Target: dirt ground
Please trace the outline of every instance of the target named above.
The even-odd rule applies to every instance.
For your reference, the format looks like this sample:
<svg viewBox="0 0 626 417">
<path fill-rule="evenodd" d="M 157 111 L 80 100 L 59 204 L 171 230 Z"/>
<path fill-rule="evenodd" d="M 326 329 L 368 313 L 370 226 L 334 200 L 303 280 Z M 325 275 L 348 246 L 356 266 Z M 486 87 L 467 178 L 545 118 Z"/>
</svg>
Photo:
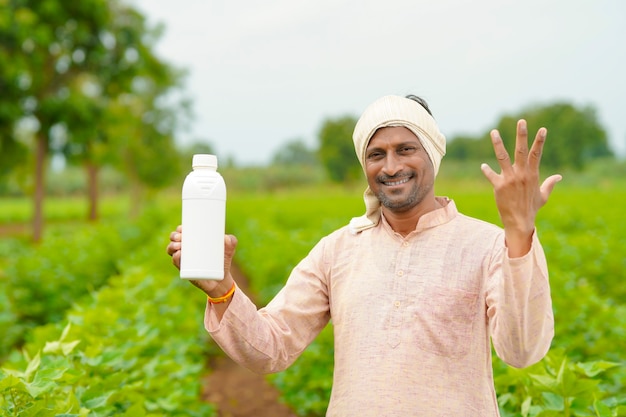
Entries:
<svg viewBox="0 0 626 417">
<path fill-rule="evenodd" d="M 203 399 L 214 404 L 218 407 L 220 417 L 296 417 L 295 413 L 279 401 L 279 392 L 267 382 L 264 376 L 256 374 L 238 365 L 225 355 L 210 360 L 209 365 L 213 371 L 207 377 L 204 383 Z M 239 286 L 249 295 L 247 288 L 247 281 L 235 265 L 232 270 L 233 275 Z"/>
<path fill-rule="evenodd" d="M 286 405 L 279 402 L 279 392 L 267 382 L 263 376 L 255 374 L 238 365 L 226 357 L 220 357 L 211 362 L 213 372 L 206 378 L 203 398 L 218 407 L 218 416 L 223 417 L 297 417 Z"/>
</svg>

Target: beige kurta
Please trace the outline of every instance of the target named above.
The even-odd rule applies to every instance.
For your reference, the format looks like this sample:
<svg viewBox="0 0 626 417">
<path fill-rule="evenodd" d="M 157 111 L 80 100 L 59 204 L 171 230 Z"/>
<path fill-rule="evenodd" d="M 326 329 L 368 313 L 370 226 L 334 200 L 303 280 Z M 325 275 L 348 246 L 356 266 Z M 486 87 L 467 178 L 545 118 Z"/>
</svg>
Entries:
<svg viewBox="0 0 626 417">
<path fill-rule="evenodd" d="M 337 417 L 412 416 L 489 417 L 498 415 L 492 372 L 490 336 L 499 357 L 512 366 L 523 367 L 540 360 L 548 351 L 553 335 L 553 317 L 546 261 L 539 241 L 534 234 L 531 251 L 522 258 L 507 258 L 502 228 L 459 214 L 453 201 L 448 201 L 446 206 L 423 216 L 414 232 L 405 237 L 394 232 L 383 218 L 377 226 L 354 235 L 345 227 L 322 239 L 293 271 L 286 285 L 268 305 L 259 311 L 241 291 L 237 291 L 220 323 L 208 304 L 204 325 L 219 345 L 237 362 L 255 371 L 265 373 L 281 371 L 289 366 L 332 318 L 335 338 L 335 363 L 333 387 L 327 415 Z"/>
</svg>

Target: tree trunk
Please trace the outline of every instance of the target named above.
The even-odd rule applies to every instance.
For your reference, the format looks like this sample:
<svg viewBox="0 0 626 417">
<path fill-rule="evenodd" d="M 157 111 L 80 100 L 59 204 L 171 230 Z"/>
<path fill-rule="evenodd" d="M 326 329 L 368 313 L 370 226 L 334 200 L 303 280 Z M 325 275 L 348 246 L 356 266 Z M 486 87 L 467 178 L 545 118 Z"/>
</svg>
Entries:
<svg viewBox="0 0 626 417">
<path fill-rule="evenodd" d="M 87 162 L 86 167 L 88 179 L 88 195 L 89 205 L 88 220 L 93 221 L 97 221 L 99 217 L 98 208 L 99 195 L 98 178 L 99 170 L 97 165 L 92 162 Z"/>
<path fill-rule="evenodd" d="M 47 140 L 43 132 L 39 132 L 36 137 L 35 164 L 35 186 L 33 200 L 34 205 L 33 220 L 33 240 L 37 243 L 41 241 L 43 233 L 43 209 L 45 193 L 45 167 L 47 152 Z"/>
<path fill-rule="evenodd" d="M 144 198 L 144 191 L 142 186 L 140 182 L 133 178 L 131 182 L 130 214 L 130 218 L 134 219 L 138 217 L 141 212 L 142 207 Z"/>
</svg>

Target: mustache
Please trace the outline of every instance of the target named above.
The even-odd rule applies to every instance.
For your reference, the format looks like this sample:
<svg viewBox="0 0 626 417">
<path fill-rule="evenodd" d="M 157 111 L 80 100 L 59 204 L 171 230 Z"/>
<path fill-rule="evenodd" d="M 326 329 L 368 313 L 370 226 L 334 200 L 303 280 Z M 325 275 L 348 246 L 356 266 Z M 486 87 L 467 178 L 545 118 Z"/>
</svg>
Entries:
<svg viewBox="0 0 626 417">
<path fill-rule="evenodd" d="M 412 172 L 400 172 L 392 176 L 383 174 L 377 176 L 376 179 L 379 182 L 383 182 L 396 181 L 408 178 L 412 178 L 413 174 Z"/>
</svg>

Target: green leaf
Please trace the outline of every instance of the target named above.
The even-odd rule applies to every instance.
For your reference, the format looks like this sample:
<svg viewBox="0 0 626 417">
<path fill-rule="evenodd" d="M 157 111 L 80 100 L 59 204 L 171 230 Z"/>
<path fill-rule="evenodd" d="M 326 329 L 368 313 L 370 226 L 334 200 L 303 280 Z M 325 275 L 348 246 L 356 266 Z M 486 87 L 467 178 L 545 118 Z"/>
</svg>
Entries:
<svg viewBox="0 0 626 417">
<path fill-rule="evenodd" d="M 40 401 L 20 410 L 19 415 L 21 417 L 34 417 L 47 416 L 51 414 L 46 412 L 45 403 Z"/>
<path fill-rule="evenodd" d="M 532 374 L 529 375 L 532 380 L 536 382 L 539 387 L 547 390 L 551 392 L 558 392 L 559 388 L 560 388 L 557 380 L 551 376 L 545 375 L 536 375 Z"/>
<path fill-rule="evenodd" d="M 108 403 L 107 402 L 113 393 L 109 392 L 97 397 L 92 398 L 88 400 L 84 401 L 84 405 L 90 409 L 96 409 L 104 406 Z"/>
<path fill-rule="evenodd" d="M 606 361 L 597 361 L 593 362 L 577 363 L 575 366 L 587 376 L 592 378 L 607 370 L 621 365 L 618 363 Z"/>
<path fill-rule="evenodd" d="M 25 372 L 24 373 L 24 379 L 29 380 L 30 380 L 30 376 L 38 369 L 40 364 L 41 364 L 41 356 L 38 351 L 37 353 L 33 359 L 29 362 Z"/>
<path fill-rule="evenodd" d="M 43 368 L 39 370 L 35 376 L 34 380 L 42 379 L 46 379 L 56 381 L 64 377 L 65 373 L 70 369 L 66 366 L 60 368 L 58 365 L 53 368 Z"/>
<path fill-rule="evenodd" d="M 64 343 L 61 344 L 61 349 L 64 355 L 65 356 L 69 355 L 80 342 L 80 340 L 75 340 L 75 341 Z"/>
<path fill-rule="evenodd" d="M 596 379 L 578 379 L 575 383 L 567 393 L 567 397 L 582 397 L 584 393 L 590 395 L 596 391 L 600 380 Z"/>
<path fill-rule="evenodd" d="M 80 340 L 75 340 L 75 341 L 64 343 L 60 341 L 46 342 L 43 351 L 44 353 L 57 354 L 62 354 L 66 356 L 73 351 L 73 350 L 80 342 Z"/>
<path fill-rule="evenodd" d="M 593 405 L 594 410 L 597 417 L 612 417 L 613 415 L 611 409 L 606 405 L 600 401 L 596 400 Z"/>
<path fill-rule="evenodd" d="M 24 382 L 22 379 L 7 372 L 7 376 L 0 380 L 0 392 L 8 391 L 10 389 L 15 389 L 21 392 L 27 392 Z"/>
<path fill-rule="evenodd" d="M 62 377 L 59 382 L 65 384 L 69 385 L 73 385 L 77 383 L 83 376 L 84 374 L 85 373 L 76 369 L 68 369 L 64 372 Z"/>
<path fill-rule="evenodd" d="M 126 411 L 123 415 L 123 417 L 144 417 L 146 416 L 146 412 L 142 404 L 142 403 L 137 402 L 126 410 Z"/>
<path fill-rule="evenodd" d="M 542 396 L 544 400 L 544 403 L 547 409 L 557 411 L 563 411 L 565 407 L 565 401 L 563 397 L 554 393 L 544 392 Z"/>
<path fill-rule="evenodd" d="M 25 373 L 20 371 L 6 368 L 2 368 L 2 371 L 8 375 L 11 376 L 18 378 L 25 379 Z"/>
<path fill-rule="evenodd" d="M 47 393 L 55 388 L 57 385 L 55 382 L 48 379 L 42 380 L 41 379 L 32 382 L 32 383 L 25 385 L 30 395 L 34 398 L 38 398 L 42 394 Z"/>
<path fill-rule="evenodd" d="M 68 322 L 68 323 L 63 330 L 60 338 L 59 341 L 60 342 L 64 341 L 67 336 L 68 335 L 71 328 L 71 322 Z"/>
<path fill-rule="evenodd" d="M 521 408 L 521 412 L 523 417 L 528 417 L 529 415 L 530 410 L 532 402 L 532 398 L 531 397 L 527 397 L 523 402 Z"/>
<path fill-rule="evenodd" d="M 54 341 L 52 342 L 46 342 L 43 351 L 44 353 L 57 354 L 61 351 L 60 344 L 62 344 L 58 341 Z"/>
</svg>

